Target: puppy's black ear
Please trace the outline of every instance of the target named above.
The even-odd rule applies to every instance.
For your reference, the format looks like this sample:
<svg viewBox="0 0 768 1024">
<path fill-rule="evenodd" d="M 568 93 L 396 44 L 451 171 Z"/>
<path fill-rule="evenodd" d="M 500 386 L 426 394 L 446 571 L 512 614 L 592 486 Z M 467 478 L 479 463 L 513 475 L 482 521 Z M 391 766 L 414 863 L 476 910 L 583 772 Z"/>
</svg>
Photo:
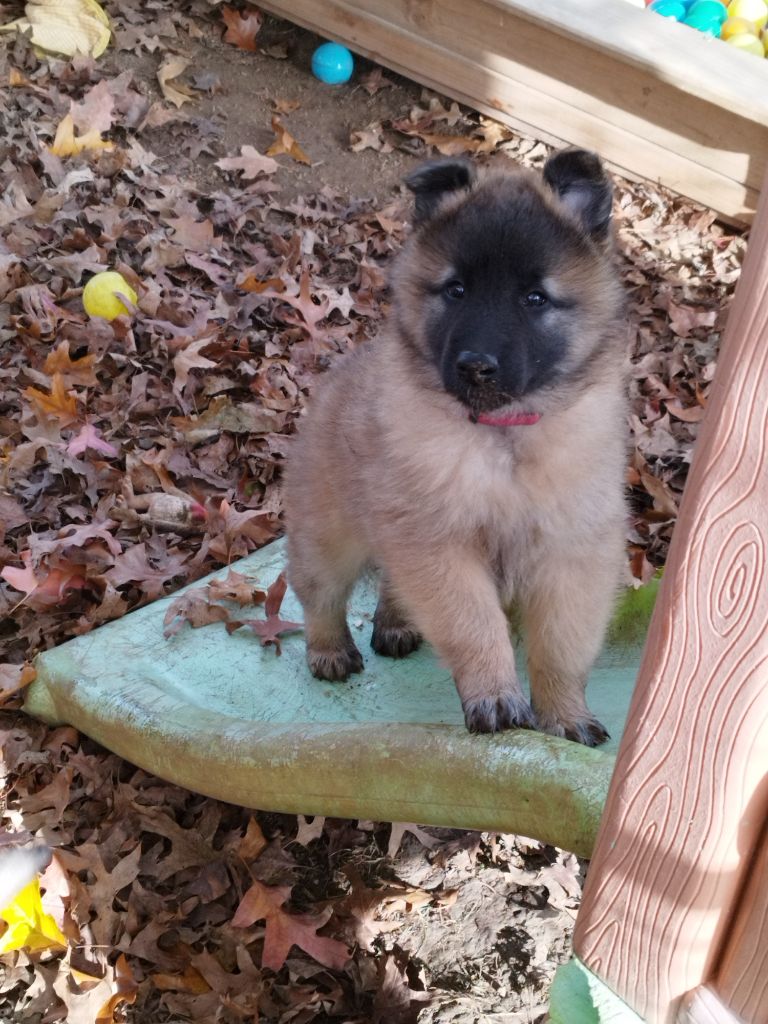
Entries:
<svg viewBox="0 0 768 1024">
<path fill-rule="evenodd" d="M 556 153 L 546 162 L 543 172 L 545 181 L 557 193 L 564 205 L 576 215 L 588 233 L 598 238 L 606 237 L 610 223 L 612 198 L 612 185 L 598 156 L 591 152 L 574 148 L 569 148 Z"/>
<path fill-rule="evenodd" d="M 448 159 L 432 161 L 419 167 L 404 178 L 405 185 L 415 194 L 415 210 L 414 223 L 419 224 L 430 218 L 434 213 L 443 197 L 449 193 L 471 188 L 476 176 L 475 169 L 471 163 L 465 160 Z"/>
</svg>

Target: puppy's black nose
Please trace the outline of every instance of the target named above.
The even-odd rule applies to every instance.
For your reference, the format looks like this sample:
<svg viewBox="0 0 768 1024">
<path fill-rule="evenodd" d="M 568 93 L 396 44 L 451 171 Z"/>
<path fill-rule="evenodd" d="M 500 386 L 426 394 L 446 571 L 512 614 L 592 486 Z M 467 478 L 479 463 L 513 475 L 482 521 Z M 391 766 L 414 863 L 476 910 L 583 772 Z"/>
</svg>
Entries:
<svg viewBox="0 0 768 1024">
<path fill-rule="evenodd" d="M 456 365 L 461 376 L 471 383 L 476 384 L 486 383 L 493 379 L 499 368 L 498 360 L 492 355 L 463 350 L 458 356 Z"/>
</svg>

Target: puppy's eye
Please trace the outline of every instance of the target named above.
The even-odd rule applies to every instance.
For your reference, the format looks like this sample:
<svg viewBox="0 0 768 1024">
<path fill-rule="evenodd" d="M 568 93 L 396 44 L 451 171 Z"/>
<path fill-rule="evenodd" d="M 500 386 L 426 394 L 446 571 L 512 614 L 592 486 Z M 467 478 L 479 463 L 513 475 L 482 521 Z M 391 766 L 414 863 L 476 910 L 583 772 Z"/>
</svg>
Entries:
<svg viewBox="0 0 768 1024">
<path fill-rule="evenodd" d="M 533 290 L 526 295 L 523 300 L 523 306 L 530 307 L 539 308 L 548 304 L 549 300 L 546 294 L 539 290 Z"/>
<path fill-rule="evenodd" d="M 465 294 L 465 286 L 460 280 L 453 280 L 444 285 L 444 293 L 446 297 L 452 300 L 459 300 L 463 298 Z"/>
</svg>

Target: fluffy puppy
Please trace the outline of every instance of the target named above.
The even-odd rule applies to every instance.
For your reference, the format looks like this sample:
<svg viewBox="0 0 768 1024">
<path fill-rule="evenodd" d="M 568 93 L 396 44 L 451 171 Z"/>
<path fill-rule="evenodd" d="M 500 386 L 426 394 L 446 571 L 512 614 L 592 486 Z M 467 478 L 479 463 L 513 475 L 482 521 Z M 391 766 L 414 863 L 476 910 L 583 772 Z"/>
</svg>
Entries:
<svg viewBox="0 0 768 1024">
<path fill-rule="evenodd" d="M 285 485 L 290 580 L 304 608 L 309 669 L 319 678 L 341 681 L 364 666 L 346 623 L 346 606 L 351 587 L 367 566 L 381 570 L 381 594 L 374 620 L 372 646 L 379 654 L 403 658 L 425 638 L 452 671 L 470 731 L 490 732 L 514 726 L 536 728 L 594 746 L 608 735 L 586 706 L 585 684 L 609 620 L 623 557 L 625 430 L 623 302 L 610 240 L 611 185 L 596 155 L 578 149 L 554 154 L 540 175 L 521 169 L 478 171 L 468 162 L 449 160 L 425 164 L 405 180 L 415 197 L 414 228 L 394 266 L 392 312 L 376 340 L 344 358 L 319 385 L 288 463 Z M 520 613 L 528 657 L 533 706 L 527 702 L 517 678 L 508 614 L 514 606 Z"/>
</svg>

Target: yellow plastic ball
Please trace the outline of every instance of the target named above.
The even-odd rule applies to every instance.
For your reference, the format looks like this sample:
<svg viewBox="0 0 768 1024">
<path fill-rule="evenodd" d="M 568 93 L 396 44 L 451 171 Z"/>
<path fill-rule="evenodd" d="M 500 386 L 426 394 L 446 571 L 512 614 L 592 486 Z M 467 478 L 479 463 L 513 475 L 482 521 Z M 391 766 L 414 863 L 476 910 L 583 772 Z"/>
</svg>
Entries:
<svg viewBox="0 0 768 1024">
<path fill-rule="evenodd" d="M 742 33 L 744 34 L 733 35 L 726 40 L 727 44 L 744 51 L 763 57 L 764 53 L 763 43 L 754 35 L 750 33 Z"/>
<path fill-rule="evenodd" d="M 757 30 L 754 23 L 743 17 L 729 17 L 724 23 L 721 30 L 721 38 L 727 41 L 733 36 L 747 34 L 757 35 Z"/>
<path fill-rule="evenodd" d="M 92 317 L 100 317 L 111 321 L 118 316 L 126 314 L 130 315 L 130 311 L 116 293 L 121 293 L 135 305 L 138 299 L 137 295 L 122 275 L 114 271 L 105 271 L 96 274 L 88 281 L 83 290 L 82 297 L 83 306 L 87 314 Z"/>
<path fill-rule="evenodd" d="M 728 7 L 728 11 L 729 17 L 736 17 L 743 18 L 752 23 L 753 27 L 758 31 L 764 27 L 768 21 L 768 6 L 766 6 L 765 0 L 732 0 Z"/>
</svg>

